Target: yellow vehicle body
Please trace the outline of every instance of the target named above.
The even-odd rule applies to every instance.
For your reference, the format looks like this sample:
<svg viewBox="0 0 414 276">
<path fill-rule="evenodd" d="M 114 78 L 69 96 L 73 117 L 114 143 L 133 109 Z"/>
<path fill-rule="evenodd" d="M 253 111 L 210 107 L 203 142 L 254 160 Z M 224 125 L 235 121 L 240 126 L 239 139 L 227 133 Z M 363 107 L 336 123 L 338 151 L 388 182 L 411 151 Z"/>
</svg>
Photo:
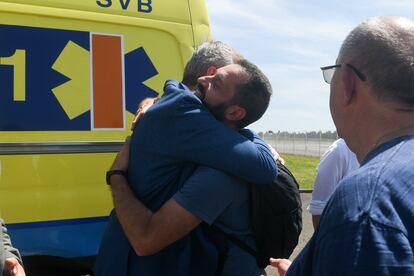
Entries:
<svg viewBox="0 0 414 276">
<path fill-rule="evenodd" d="M 105 182 L 105 174 L 122 142 L 130 132 L 130 126 L 135 108 L 141 99 L 162 94 L 163 83 L 168 79 L 181 79 L 184 65 L 195 47 L 210 38 L 209 22 L 204 1 L 196 0 L 16 0 L 12 2 L 0 0 L 0 212 L 8 227 L 15 246 L 19 248 L 23 255 L 49 255 L 70 258 L 89 256 L 96 254 L 103 229 L 112 206 L 111 196 Z M 112 85 L 119 91 L 114 95 L 108 87 Z M 115 99 L 118 105 L 113 104 L 108 98 Z M 118 118 L 114 124 L 111 117 Z"/>
</svg>

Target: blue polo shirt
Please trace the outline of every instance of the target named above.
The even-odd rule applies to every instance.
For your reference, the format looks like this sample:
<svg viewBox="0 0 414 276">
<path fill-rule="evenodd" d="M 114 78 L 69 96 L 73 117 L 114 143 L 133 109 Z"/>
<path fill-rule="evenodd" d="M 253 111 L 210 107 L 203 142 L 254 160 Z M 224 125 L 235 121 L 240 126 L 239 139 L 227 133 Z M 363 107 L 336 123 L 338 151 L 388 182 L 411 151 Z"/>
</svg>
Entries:
<svg viewBox="0 0 414 276">
<path fill-rule="evenodd" d="M 256 248 L 250 223 L 249 200 L 249 187 L 245 182 L 221 171 L 206 167 L 199 167 L 193 175 L 186 181 L 181 189 L 173 196 L 177 203 L 203 221 L 210 225 L 213 224 L 223 231 L 243 241 L 251 247 Z M 263 271 L 258 266 L 254 257 L 230 241 L 226 241 L 229 247 L 226 260 L 221 275 L 226 276 L 237 275 L 254 276 L 262 275 Z"/>
<path fill-rule="evenodd" d="M 404 136 L 385 143 L 367 155 L 360 168 L 352 173 L 343 180 L 329 201 L 327 206 L 322 215 L 319 225 L 310 241 L 293 263 L 289 269 L 287 275 L 315 275 L 319 276 L 344 275 L 414 275 L 414 260 L 413 256 L 414 240 L 414 136 Z"/>
<path fill-rule="evenodd" d="M 132 190 L 137 198 L 153 211 L 157 211 L 168 199 L 172 197 L 194 171 L 196 164 L 200 164 L 219 169 L 255 183 L 267 183 L 272 181 L 277 172 L 276 164 L 268 147 L 257 135 L 250 131 L 243 130 L 243 135 L 226 127 L 222 123 L 217 121 L 196 96 L 183 85 L 175 81 L 167 81 L 162 98 L 148 110 L 137 126 L 131 138 L 131 145 L 128 180 Z M 213 248 L 201 238 L 201 234 L 196 232 L 174 243 L 158 253 L 150 256 L 140 257 L 135 254 L 123 232 L 115 213 L 111 212 L 108 225 L 102 240 L 95 269 L 96 275 L 192 275 L 195 267 L 198 267 L 198 275 L 211 275 L 215 269 L 216 256 Z M 211 254 L 200 254 L 198 248 L 212 248 Z"/>
</svg>

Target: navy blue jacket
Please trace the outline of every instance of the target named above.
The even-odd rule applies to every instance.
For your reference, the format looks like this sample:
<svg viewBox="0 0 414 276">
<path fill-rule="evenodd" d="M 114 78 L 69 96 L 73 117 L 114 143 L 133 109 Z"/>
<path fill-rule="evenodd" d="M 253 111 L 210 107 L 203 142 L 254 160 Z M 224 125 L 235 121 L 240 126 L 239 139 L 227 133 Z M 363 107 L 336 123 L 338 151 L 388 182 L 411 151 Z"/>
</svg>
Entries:
<svg viewBox="0 0 414 276">
<path fill-rule="evenodd" d="M 140 121 L 131 138 L 131 145 L 128 180 L 135 196 L 153 211 L 157 211 L 164 203 L 174 195 L 184 182 L 193 172 L 197 164 L 203 165 L 221 170 L 251 182 L 260 183 L 270 183 L 276 175 L 277 169 L 276 164 L 268 147 L 256 134 L 247 130 L 242 130 L 243 135 L 227 127 L 215 119 L 203 104 L 201 100 L 183 85 L 175 81 L 166 81 L 163 97 L 147 111 L 144 117 Z M 196 266 L 197 274 L 204 272 L 209 276 L 214 270 L 215 255 L 201 254 L 199 250 L 205 250 L 210 246 L 202 239 L 198 238 L 201 233 L 194 233 L 174 243 L 158 253 L 150 256 L 140 257 L 135 254 L 121 228 L 114 212 L 112 212 L 102 241 L 96 266 L 96 275 L 193 275 L 192 269 Z"/>
</svg>

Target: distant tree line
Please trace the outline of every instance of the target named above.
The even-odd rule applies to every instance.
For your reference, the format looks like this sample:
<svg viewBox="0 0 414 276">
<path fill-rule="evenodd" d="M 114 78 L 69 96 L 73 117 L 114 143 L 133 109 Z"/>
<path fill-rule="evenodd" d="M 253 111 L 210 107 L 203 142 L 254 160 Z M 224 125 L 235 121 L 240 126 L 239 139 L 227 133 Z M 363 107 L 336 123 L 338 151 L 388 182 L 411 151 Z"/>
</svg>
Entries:
<svg viewBox="0 0 414 276">
<path fill-rule="evenodd" d="M 327 131 L 323 132 L 321 131 L 299 132 L 278 131 L 276 132 L 270 130 L 266 132 L 259 132 L 259 135 L 267 139 L 274 137 L 278 137 L 280 138 L 282 137 L 288 139 L 324 139 L 334 140 L 338 138 L 337 133 L 336 131 Z"/>
</svg>

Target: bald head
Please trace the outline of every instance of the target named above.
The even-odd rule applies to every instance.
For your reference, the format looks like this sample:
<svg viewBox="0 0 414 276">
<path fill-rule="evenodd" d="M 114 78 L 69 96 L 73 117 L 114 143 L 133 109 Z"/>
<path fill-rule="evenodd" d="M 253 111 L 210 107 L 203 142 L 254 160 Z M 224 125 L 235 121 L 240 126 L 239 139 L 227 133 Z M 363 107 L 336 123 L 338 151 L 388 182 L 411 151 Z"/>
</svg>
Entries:
<svg viewBox="0 0 414 276">
<path fill-rule="evenodd" d="M 345 40 L 341 48 L 338 58 L 338 63 L 348 63 L 353 65 L 366 76 L 372 93 L 382 100 L 390 100 L 401 104 L 410 108 L 414 108 L 414 21 L 406 18 L 398 17 L 375 17 L 364 22 L 354 29 Z"/>
</svg>

